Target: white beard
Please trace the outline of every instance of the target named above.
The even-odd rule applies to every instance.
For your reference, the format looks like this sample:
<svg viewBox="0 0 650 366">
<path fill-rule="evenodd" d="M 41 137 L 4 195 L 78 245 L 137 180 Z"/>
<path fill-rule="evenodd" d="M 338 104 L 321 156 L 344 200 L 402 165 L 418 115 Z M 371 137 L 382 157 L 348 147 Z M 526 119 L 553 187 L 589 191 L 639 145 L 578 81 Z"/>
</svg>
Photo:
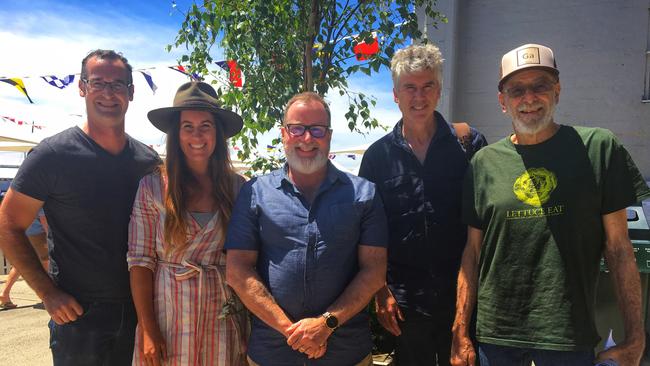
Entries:
<svg viewBox="0 0 650 366">
<path fill-rule="evenodd" d="M 298 147 L 301 145 L 299 143 L 293 147 L 288 149 L 285 148 L 285 152 L 287 163 L 291 169 L 299 173 L 304 174 L 311 174 L 316 172 L 326 166 L 328 159 L 327 153 L 323 152 L 322 150 L 318 150 L 316 156 L 312 158 L 302 158 L 298 156 L 295 152 L 294 147 Z"/>
<path fill-rule="evenodd" d="M 510 113 L 512 120 L 513 125 L 515 132 L 524 134 L 531 135 L 535 134 L 543 130 L 553 123 L 553 119 L 556 103 L 552 102 L 548 106 L 544 114 L 538 118 L 527 121 L 523 120 L 519 118 L 517 113 Z M 530 106 L 534 108 L 540 105 L 536 103 Z"/>
</svg>

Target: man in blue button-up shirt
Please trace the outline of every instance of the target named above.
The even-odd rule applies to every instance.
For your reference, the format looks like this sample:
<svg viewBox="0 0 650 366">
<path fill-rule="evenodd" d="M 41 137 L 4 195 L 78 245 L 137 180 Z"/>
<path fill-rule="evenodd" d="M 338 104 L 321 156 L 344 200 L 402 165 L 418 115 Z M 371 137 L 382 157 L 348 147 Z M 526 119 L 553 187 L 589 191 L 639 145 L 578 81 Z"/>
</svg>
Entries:
<svg viewBox="0 0 650 366">
<path fill-rule="evenodd" d="M 315 93 L 302 93 L 291 99 L 287 105 L 281 131 L 287 162 L 284 168 L 247 182 L 241 190 L 233 211 L 225 246 L 228 251 L 226 275 L 227 281 L 254 315 L 248 353 L 250 365 L 337 365 L 372 365 L 371 354 L 372 345 L 366 307 L 373 295 L 385 282 L 387 237 L 385 213 L 373 183 L 338 170 L 328 160 L 329 147 L 332 133 L 329 108 L 323 99 Z"/>
</svg>

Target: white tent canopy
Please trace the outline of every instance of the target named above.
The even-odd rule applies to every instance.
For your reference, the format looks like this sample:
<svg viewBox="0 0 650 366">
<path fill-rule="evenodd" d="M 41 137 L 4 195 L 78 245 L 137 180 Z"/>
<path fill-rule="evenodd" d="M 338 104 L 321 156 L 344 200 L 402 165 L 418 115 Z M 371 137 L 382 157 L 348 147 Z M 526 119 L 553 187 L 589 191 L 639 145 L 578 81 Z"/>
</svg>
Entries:
<svg viewBox="0 0 650 366">
<path fill-rule="evenodd" d="M 17 152 L 27 152 L 33 147 L 37 145 L 37 142 L 13 138 L 11 137 L 0 135 L 0 151 Z"/>
<path fill-rule="evenodd" d="M 356 154 L 363 155 L 370 145 L 370 143 L 365 144 L 361 145 L 330 151 L 330 154 L 346 154 L 344 153 L 352 154 Z"/>
<path fill-rule="evenodd" d="M 0 151 L 17 152 L 27 152 L 41 141 L 43 137 L 42 133 L 36 134 L 31 132 L 28 126 L 17 126 L 7 123 L 2 123 L 0 131 Z"/>
</svg>

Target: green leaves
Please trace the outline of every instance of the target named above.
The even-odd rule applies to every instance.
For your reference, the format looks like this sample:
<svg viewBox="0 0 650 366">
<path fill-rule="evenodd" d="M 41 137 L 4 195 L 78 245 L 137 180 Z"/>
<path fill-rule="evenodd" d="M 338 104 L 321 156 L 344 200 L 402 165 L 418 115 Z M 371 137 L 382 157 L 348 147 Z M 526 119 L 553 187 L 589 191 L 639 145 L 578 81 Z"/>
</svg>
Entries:
<svg viewBox="0 0 650 366">
<path fill-rule="evenodd" d="M 183 23 L 172 45 L 167 46 L 168 52 L 173 47 L 184 47 L 189 51 L 178 60 L 184 65 L 189 65 L 193 71 L 218 76 L 213 59 L 236 59 L 244 77 L 244 87 L 240 89 L 229 86 L 215 86 L 223 105 L 241 114 L 245 122 L 243 131 L 233 139 L 241 149 L 238 153 L 239 159 L 249 161 L 257 149 L 259 135 L 273 129 L 280 124 L 284 106 L 291 97 L 307 88 L 324 95 L 334 88 L 342 96 L 348 95 L 349 108 L 345 116 L 350 130 L 362 133 L 379 126 L 379 122 L 371 116 L 371 109 L 377 102 L 372 98 L 348 89 L 347 78 L 359 72 L 371 76 L 390 64 L 390 60 L 396 49 L 411 41 L 421 37 L 414 9 L 419 6 L 434 22 L 445 19 L 434 10 L 436 0 L 205 0 L 188 8 Z M 380 52 L 358 62 L 352 49 L 360 42 L 374 42 L 373 31 L 377 37 Z M 254 158 L 251 165 L 255 171 L 264 171 L 280 164 L 282 160 Z M 310 14 L 315 23 L 310 24 Z M 314 42 L 320 45 L 313 49 Z"/>
</svg>

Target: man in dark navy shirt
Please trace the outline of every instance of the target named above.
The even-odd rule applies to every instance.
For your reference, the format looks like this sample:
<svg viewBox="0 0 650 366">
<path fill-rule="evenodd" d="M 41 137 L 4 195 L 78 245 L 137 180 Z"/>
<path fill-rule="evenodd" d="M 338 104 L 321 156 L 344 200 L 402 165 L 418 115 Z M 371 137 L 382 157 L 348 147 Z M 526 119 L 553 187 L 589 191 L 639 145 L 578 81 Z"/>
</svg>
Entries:
<svg viewBox="0 0 650 366">
<path fill-rule="evenodd" d="M 347 366 L 371 366 L 372 344 L 366 307 L 375 292 L 383 285 L 385 277 L 387 236 L 385 214 L 374 184 L 366 180 L 338 170 L 327 160 L 331 137 L 329 106 L 316 93 L 301 93 L 288 102 L 281 132 L 287 159 L 286 167 L 247 182 L 241 190 L 233 211 L 225 244 L 227 254 L 226 279 L 254 316 L 248 350 L 249 363 L 253 365 L 292 366 L 316 365 Z"/>
<path fill-rule="evenodd" d="M 30 152 L 18 172 L 0 207 L 0 248 L 42 300 L 50 316 L 50 345 L 55 365 L 131 365 L 134 345 L 136 316 L 131 297 L 126 259 L 128 226 L 132 205 L 140 178 L 150 172 L 160 162 L 157 153 L 125 134 L 125 115 L 134 92 L 131 67 L 122 55 L 110 50 L 95 50 L 83 59 L 79 90 L 86 103 L 87 120 L 82 127 L 73 127 L 44 140 Z M 49 276 L 43 269 L 24 232 L 43 206 L 52 239 L 49 248 L 50 265 Z"/>
<path fill-rule="evenodd" d="M 391 132 L 370 146 L 362 160 L 359 175 L 375 183 L 383 199 L 388 220 L 389 238 L 387 284 L 375 296 L 378 319 L 387 330 L 398 337 L 396 359 L 398 366 L 423 365 L 448 365 L 451 345 L 451 328 L 455 311 L 456 278 L 466 237 L 466 229 L 461 220 L 461 185 L 471 154 L 487 144 L 484 136 L 471 127 L 465 136 L 457 136 L 456 131 L 436 110 L 442 87 L 442 56 L 437 47 L 430 44 L 410 46 L 395 53 L 391 63 L 394 98 L 402 113 L 402 118 Z"/>
</svg>

